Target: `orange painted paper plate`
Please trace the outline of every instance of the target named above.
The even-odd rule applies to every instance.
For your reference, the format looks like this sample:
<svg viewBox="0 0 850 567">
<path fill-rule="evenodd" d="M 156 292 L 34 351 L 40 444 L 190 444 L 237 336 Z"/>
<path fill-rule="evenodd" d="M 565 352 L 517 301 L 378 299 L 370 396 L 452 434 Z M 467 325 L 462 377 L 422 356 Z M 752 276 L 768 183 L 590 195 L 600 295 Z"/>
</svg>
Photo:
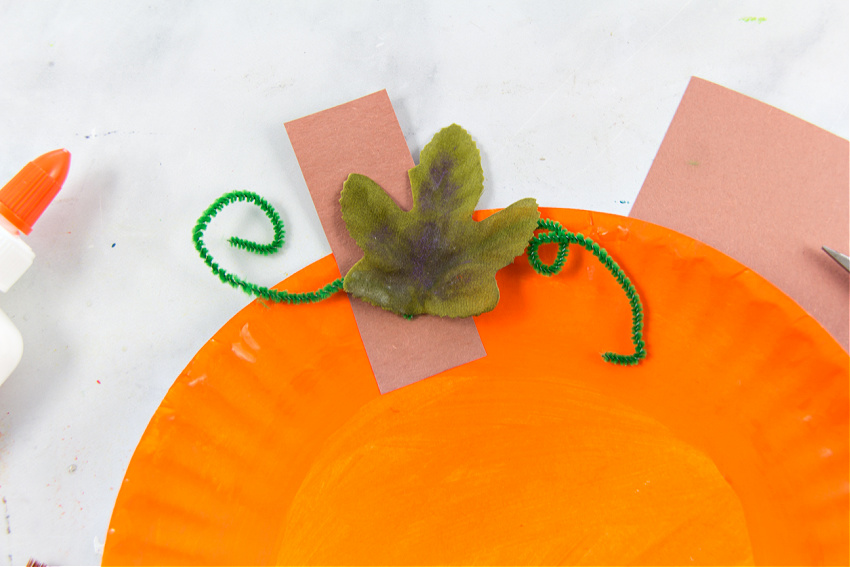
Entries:
<svg viewBox="0 0 850 567">
<path fill-rule="evenodd" d="M 253 303 L 237 314 L 202 348 L 177 379 L 148 426 L 131 461 L 113 513 L 102 561 L 110 564 L 848 564 L 848 356 L 830 336 L 794 302 L 752 271 L 708 246 L 662 227 L 619 216 L 566 209 L 543 209 L 541 213 L 603 245 L 632 279 L 644 301 L 648 358 L 635 368 L 604 363 L 602 352 L 632 353 L 630 308 L 616 281 L 589 252 L 573 246 L 563 272 L 550 278 L 536 274 L 522 258 L 497 274 L 502 299 L 496 309 L 475 319 L 488 356 L 380 397 L 346 297 L 339 295 L 321 303 L 295 306 Z M 340 276 L 330 255 L 279 284 L 292 291 L 312 290 Z"/>
</svg>

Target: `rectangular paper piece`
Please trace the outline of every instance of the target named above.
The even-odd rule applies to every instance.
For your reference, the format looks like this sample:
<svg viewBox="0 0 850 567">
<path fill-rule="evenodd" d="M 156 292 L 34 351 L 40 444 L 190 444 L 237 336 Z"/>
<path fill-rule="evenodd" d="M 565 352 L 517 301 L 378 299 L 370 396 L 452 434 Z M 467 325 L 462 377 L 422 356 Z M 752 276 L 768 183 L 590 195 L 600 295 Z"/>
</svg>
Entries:
<svg viewBox="0 0 850 567">
<path fill-rule="evenodd" d="M 711 245 L 755 271 L 785 292 L 807 311 L 847 350 L 850 331 L 850 280 L 847 273 L 820 248 L 825 245 L 846 254 L 850 240 L 848 224 L 849 142 L 773 107 L 694 76 L 690 82 L 629 216 L 666 226 Z"/>
<path fill-rule="evenodd" d="M 340 271 L 344 275 L 362 256 L 362 252 L 348 232 L 342 219 L 339 201 L 343 184 L 351 172 L 363 174 L 375 181 L 405 210 L 412 209 L 413 199 L 407 172 L 414 163 L 386 91 L 379 92 L 291 122 L 285 126 L 307 185 Z M 349 298 L 363 342 L 381 393 L 385 393 L 485 356 L 485 351 L 472 318 L 456 319 L 422 316 L 410 320 L 353 298 Z"/>
</svg>

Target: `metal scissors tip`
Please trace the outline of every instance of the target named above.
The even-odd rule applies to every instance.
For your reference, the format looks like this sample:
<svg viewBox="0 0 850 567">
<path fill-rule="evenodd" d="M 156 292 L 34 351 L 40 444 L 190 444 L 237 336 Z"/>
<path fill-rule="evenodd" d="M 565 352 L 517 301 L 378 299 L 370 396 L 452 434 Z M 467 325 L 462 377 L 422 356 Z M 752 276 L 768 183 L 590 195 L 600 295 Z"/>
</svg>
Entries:
<svg viewBox="0 0 850 567">
<path fill-rule="evenodd" d="M 828 247 L 824 246 L 821 248 L 828 254 L 837 262 L 847 271 L 850 272 L 850 258 L 846 255 L 836 251 Z"/>
</svg>

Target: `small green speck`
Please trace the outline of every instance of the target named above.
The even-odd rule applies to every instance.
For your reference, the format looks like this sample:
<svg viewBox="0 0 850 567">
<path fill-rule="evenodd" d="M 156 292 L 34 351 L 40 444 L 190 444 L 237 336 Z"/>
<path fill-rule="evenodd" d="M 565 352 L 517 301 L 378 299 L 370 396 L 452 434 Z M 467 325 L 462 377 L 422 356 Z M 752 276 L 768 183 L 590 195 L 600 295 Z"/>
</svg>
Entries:
<svg viewBox="0 0 850 567">
<path fill-rule="evenodd" d="M 700 165 L 700 162 L 695 160 L 687 161 L 688 165 L 693 166 L 695 167 Z"/>
<path fill-rule="evenodd" d="M 762 23 L 766 21 L 766 17 L 743 17 L 738 20 L 744 22 L 748 22 Z"/>
</svg>

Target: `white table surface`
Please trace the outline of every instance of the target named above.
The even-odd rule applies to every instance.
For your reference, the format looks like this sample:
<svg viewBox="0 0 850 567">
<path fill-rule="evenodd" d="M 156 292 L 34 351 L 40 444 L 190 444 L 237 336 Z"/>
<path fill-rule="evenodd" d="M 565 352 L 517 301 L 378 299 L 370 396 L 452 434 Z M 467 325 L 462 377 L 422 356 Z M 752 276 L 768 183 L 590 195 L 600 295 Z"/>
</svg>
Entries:
<svg viewBox="0 0 850 567">
<path fill-rule="evenodd" d="M 191 241 L 191 229 L 203 209 L 226 190 L 249 189 L 266 196 L 280 211 L 288 230 L 285 251 L 269 259 L 230 254 L 224 246 L 210 246 L 226 267 L 269 286 L 330 252 L 283 126 L 284 122 L 387 88 L 414 159 L 435 131 L 455 121 L 470 131 L 482 152 L 487 187 L 478 208 L 502 207 L 524 196 L 535 196 L 540 204 L 628 214 L 692 74 L 764 101 L 845 138 L 848 134 L 848 3 L 844 0 L 807 2 L 747 1 L 505 1 L 169 2 L 0 0 L 0 186 L 37 155 L 63 146 L 73 154 L 70 172 L 63 189 L 26 239 L 36 253 L 35 263 L 0 302 L 25 339 L 24 360 L 0 390 L 0 563 L 22 564 L 30 557 L 52 564 L 94 564 L 100 561 L 109 519 L 126 467 L 147 424 L 167 390 L 196 351 L 251 298 L 220 283 L 198 258 Z M 270 233 L 261 212 L 247 207 L 228 209 L 208 233 L 209 242 L 235 232 L 260 238 Z"/>
</svg>

